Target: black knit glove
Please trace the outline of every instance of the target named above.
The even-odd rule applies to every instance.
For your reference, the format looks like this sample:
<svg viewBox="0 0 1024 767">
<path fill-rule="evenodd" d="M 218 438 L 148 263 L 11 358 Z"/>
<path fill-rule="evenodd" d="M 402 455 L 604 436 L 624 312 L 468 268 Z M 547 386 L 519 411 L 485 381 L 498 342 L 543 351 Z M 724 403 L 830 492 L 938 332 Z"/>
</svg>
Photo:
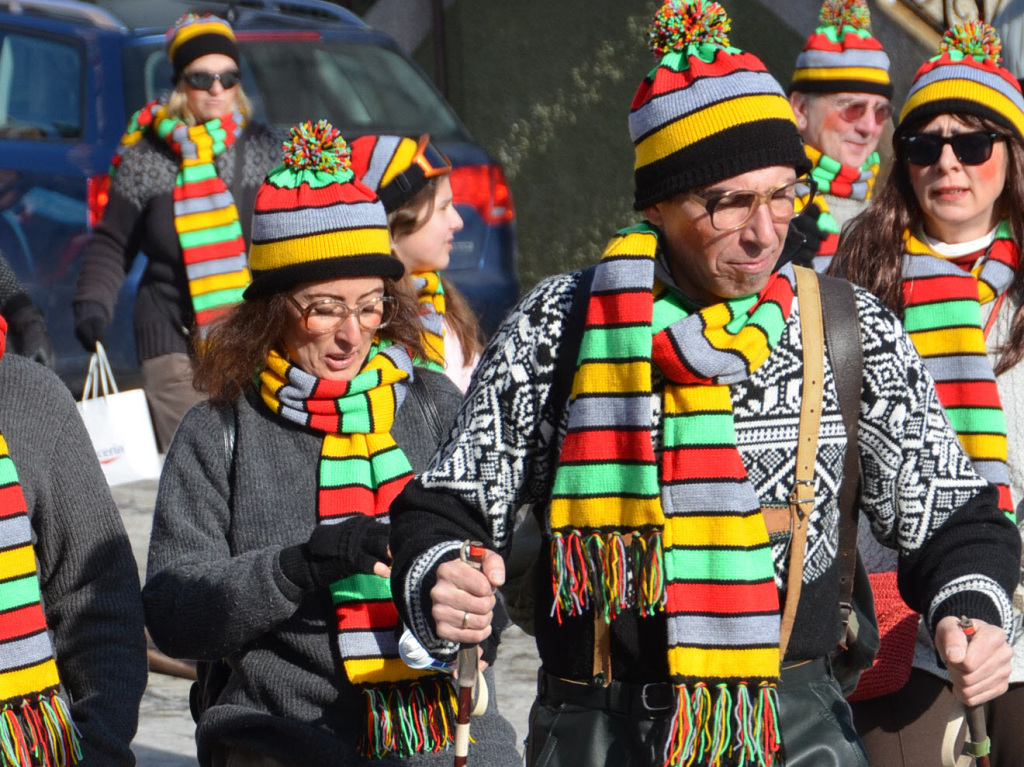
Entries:
<svg viewBox="0 0 1024 767">
<path fill-rule="evenodd" d="M 390 525 L 377 522 L 371 517 L 359 515 L 340 523 L 318 525 L 306 543 L 284 548 L 280 554 L 280 564 L 282 572 L 289 581 L 304 591 L 326 586 L 342 577 L 357 573 L 371 573 L 377 561 L 389 562 L 388 549 L 388 540 Z"/>
<path fill-rule="evenodd" d="M 804 242 L 801 246 L 793 251 L 793 256 L 790 260 L 796 265 L 811 266 L 813 262 L 813 258 L 825 238 L 819 229 L 817 221 L 821 211 L 816 204 L 812 203 L 803 210 L 792 220 L 791 225 L 802 237 Z"/>
<path fill-rule="evenodd" d="M 105 335 L 107 324 L 103 318 L 98 316 L 88 316 L 77 321 L 75 327 L 75 335 L 87 352 L 95 352 L 96 348 L 97 342 L 103 343 L 105 340 Z"/>
<path fill-rule="evenodd" d="M 56 368 L 56 357 L 54 348 L 47 332 L 45 320 L 41 311 L 25 293 L 11 299 L 4 307 L 3 314 L 8 323 L 8 337 L 11 343 L 11 348 L 14 353 L 35 361 L 53 370 Z"/>
</svg>

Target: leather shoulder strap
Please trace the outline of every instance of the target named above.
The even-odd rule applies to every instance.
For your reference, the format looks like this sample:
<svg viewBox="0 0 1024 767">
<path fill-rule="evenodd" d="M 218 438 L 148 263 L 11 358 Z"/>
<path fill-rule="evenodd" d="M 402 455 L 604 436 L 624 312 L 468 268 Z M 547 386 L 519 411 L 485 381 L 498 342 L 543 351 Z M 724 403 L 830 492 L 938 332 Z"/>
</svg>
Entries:
<svg viewBox="0 0 1024 767">
<path fill-rule="evenodd" d="M 790 545 L 786 600 L 781 620 L 780 639 L 780 659 L 784 659 L 794 624 L 801 591 L 808 523 L 815 504 L 814 473 L 820 424 L 824 371 L 824 338 L 822 324 L 821 298 L 815 272 L 804 267 L 794 267 L 797 285 L 803 352 L 803 377 L 794 487 L 790 497 L 793 530 Z"/>
<path fill-rule="evenodd" d="M 835 378 L 847 440 L 839 498 L 840 523 L 839 533 L 840 606 L 844 629 L 852 608 L 851 602 L 855 573 L 858 519 L 859 515 L 856 502 L 860 470 L 858 445 L 860 405 L 863 374 L 863 353 L 855 294 L 852 285 L 845 280 L 818 275 L 822 299 L 826 346 Z"/>
</svg>

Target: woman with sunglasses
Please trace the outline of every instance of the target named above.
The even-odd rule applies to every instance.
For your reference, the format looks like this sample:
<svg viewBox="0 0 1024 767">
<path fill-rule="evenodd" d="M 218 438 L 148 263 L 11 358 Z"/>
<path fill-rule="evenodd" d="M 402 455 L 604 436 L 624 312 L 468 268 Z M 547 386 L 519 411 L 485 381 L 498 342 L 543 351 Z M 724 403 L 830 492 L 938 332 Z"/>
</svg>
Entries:
<svg viewBox="0 0 1024 767">
<path fill-rule="evenodd" d="M 241 303 L 208 334 L 198 357 L 196 383 L 211 397 L 184 416 L 168 453 L 157 499 L 144 597 L 152 638 L 169 655 L 220 663 L 222 683 L 204 686 L 206 705 L 195 707 L 200 765 L 322 766 L 351 765 L 449 765 L 455 720 L 453 680 L 443 667 L 410 668 L 399 654 L 400 623 L 389 589 L 388 504 L 415 471 L 423 470 L 462 398 L 444 374 L 419 365 L 424 356 L 415 298 L 402 288 L 403 265 L 391 255 L 385 209 L 351 170 L 348 148 L 336 130 L 323 121 L 293 128 L 282 163 L 268 175 L 256 198 L 250 259 L 253 277 Z M 492 704 L 473 727 L 472 763 L 505 767 L 518 766 L 513 730 Z M 489 643 L 483 657 L 493 661 L 494 643 Z"/>
<path fill-rule="evenodd" d="M 991 26 L 976 21 L 947 31 L 938 55 L 918 70 L 894 136 L 895 165 L 878 198 L 842 238 L 833 269 L 871 290 L 901 318 L 936 384 L 936 392 L 978 473 L 990 481 L 1007 515 L 1024 497 L 1024 336 L 1024 271 L 1020 267 L 1019 250 L 1024 231 L 1024 101 L 1018 81 L 999 64 L 999 40 Z M 854 703 L 855 720 L 873 766 L 903 765 L 902 753 L 935 753 L 952 703 L 947 672 L 936 664 L 935 653 L 921 630 L 914 650 L 913 616 L 901 641 L 896 630 L 884 640 L 875 667 L 862 677 L 859 695 L 883 694 Z M 1016 642 L 1010 692 L 989 703 L 989 734 L 992 739 L 992 765 L 1018 765 L 1024 746 L 1024 643 Z M 861 535 L 862 551 L 876 587 L 876 606 L 882 624 L 887 612 L 895 623 L 904 609 L 885 579 L 894 580 L 895 555 Z M 883 669 L 908 682 L 896 694 L 884 695 Z"/>
<path fill-rule="evenodd" d="M 202 396 L 192 386 L 191 344 L 239 297 L 249 280 L 246 257 L 251 209 L 258 185 L 279 156 L 280 136 L 250 119 L 253 110 L 240 82 L 238 50 L 231 25 L 216 16 L 183 16 L 167 34 L 167 52 L 174 71 L 174 89 L 170 96 L 147 104 L 132 119 L 111 168 L 109 203 L 85 251 L 73 306 L 76 336 L 90 353 L 105 338 L 120 288 L 139 251 L 149 258 L 137 292 L 134 317 L 136 348 L 160 448 L 165 451 L 174 429 L 184 412 Z"/>
<path fill-rule="evenodd" d="M 424 345 L 431 362 L 446 373 L 461 391 L 465 392 L 482 349 L 479 324 L 468 301 L 441 272 L 448 266 L 455 235 L 464 225 L 454 205 L 450 180 L 451 162 L 423 134 L 418 140 L 394 136 L 366 136 L 353 141 L 353 168 L 367 185 L 375 188 L 388 213 L 393 253 L 402 263 L 417 295 L 424 329 Z"/>
</svg>

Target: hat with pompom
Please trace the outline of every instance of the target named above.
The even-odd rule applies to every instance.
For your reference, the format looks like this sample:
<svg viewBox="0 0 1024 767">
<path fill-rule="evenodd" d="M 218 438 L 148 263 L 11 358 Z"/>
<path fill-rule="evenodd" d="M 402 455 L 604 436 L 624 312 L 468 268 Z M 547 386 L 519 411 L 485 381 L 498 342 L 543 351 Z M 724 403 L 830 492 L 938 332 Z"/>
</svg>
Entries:
<svg viewBox="0 0 1024 767">
<path fill-rule="evenodd" d="M 248 299 L 288 290 L 300 283 L 342 278 L 375 276 L 397 279 L 405 272 L 402 263 L 392 256 L 385 209 L 373 191 L 357 179 L 351 168 L 349 148 L 337 129 L 321 119 L 315 126 L 308 122 L 292 128 L 289 139 L 283 145 L 283 163 L 269 173 L 257 193 L 252 222 L 252 241 L 249 256 L 249 264 L 253 279 L 243 296 Z"/>
<path fill-rule="evenodd" d="M 865 0 L 826 0 L 820 12 L 820 25 L 808 39 L 803 50 L 798 56 L 790 87 L 790 91 L 825 93 L 869 93 L 892 98 L 893 88 L 889 75 L 890 61 L 880 42 L 870 34 L 870 14 Z"/>
<path fill-rule="evenodd" d="M 667 0 L 655 16 L 649 35 L 649 47 L 660 58 L 634 95 L 629 122 L 630 134 L 635 147 L 635 208 L 639 210 L 684 191 L 696 189 L 753 170 L 776 165 L 792 165 L 800 175 L 810 169 L 792 110 L 780 85 L 756 56 L 730 46 L 727 37 L 731 24 L 721 5 L 705 0 Z"/>
<path fill-rule="evenodd" d="M 234 33 L 229 22 L 212 14 L 203 14 L 187 13 L 180 17 L 175 24 L 166 34 L 166 52 L 173 65 L 175 80 L 189 64 L 202 56 L 215 53 L 225 55 L 239 63 L 239 54 Z"/>
<path fill-rule="evenodd" d="M 918 125 L 939 114 L 968 114 L 989 119 L 1011 131 L 1018 141 L 1024 141 L 1024 100 L 1018 80 L 1000 64 L 1001 42 L 994 28 L 983 21 L 970 21 L 954 26 L 945 33 L 937 55 L 924 64 L 916 74 L 900 116 L 900 123 L 896 130 L 897 136 L 911 125 Z"/>
<path fill-rule="evenodd" d="M 425 187 L 430 179 L 451 172 L 451 162 L 430 141 L 428 135 L 424 134 L 417 139 L 407 137 L 384 135 L 377 136 L 369 135 L 351 141 L 352 169 L 367 186 L 374 189 L 389 214 L 400 208 L 411 200 Z"/>
</svg>

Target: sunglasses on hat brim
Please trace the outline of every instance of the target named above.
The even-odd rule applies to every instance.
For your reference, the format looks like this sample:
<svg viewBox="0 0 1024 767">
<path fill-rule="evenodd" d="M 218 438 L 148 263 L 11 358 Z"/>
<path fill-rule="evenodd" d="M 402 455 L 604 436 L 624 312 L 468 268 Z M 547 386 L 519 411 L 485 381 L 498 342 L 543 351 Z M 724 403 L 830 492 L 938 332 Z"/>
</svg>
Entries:
<svg viewBox="0 0 1024 767">
<path fill-rule="evenodd" d="M 428 179 L 444 175 L 451 172 L 452 168 L 451 161 L 430 142 L 429 135 L 425 134 L 419 138 L 416 151 L 410 163 L 410 168 L 413 164 L 422 170 L 424 178 Z"/>
<path fill-rule="evenodd" d="M 946 144 L 950 145 L 958 161 L 966 165 L 979 165 L 988 161 L 992 154 L 994 143 L 999 140 L 1005 140 L 1004 136 L 992 131 L 961 133 L 945 136 L 934 133 L 921 133 L 905 135 L 901 139 L 904 157 L 912 164 L 924 166 L 931 165 L 938 161 Z"/>
<path fill-rule="evenodd" d="M 181 76 L 188 86 L 197 90 L 209 91 L 212 89 L 214 82 L 219 81 L 225 90 L 235 87 L 240 81 L 240 72 L 237 70 L 231 70 L 219 73 L 214 73 L 202 71 L 183 73 Z"/>
</svg>

